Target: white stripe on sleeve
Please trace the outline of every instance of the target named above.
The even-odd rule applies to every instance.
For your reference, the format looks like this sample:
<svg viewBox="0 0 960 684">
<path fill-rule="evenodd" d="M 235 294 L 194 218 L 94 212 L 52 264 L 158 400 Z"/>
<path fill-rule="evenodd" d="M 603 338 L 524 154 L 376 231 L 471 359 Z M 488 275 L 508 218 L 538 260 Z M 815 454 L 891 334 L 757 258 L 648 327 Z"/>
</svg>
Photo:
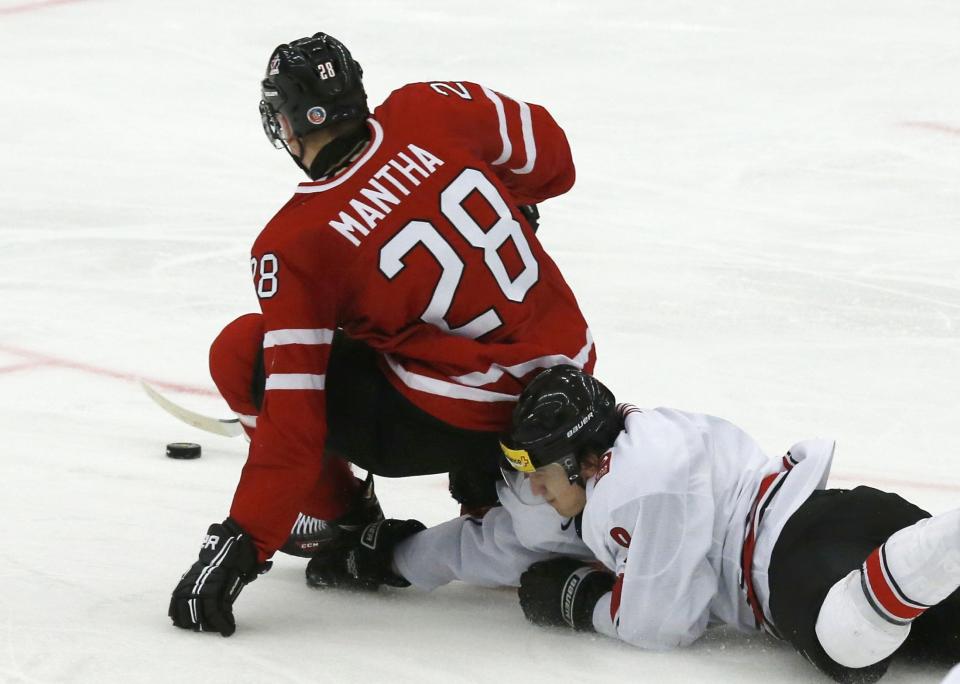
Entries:
<svg viewBox="0 0 960 684">
<path fill-rule="evenodd" d="M 245 426 L 250 428 L 255 429 L 257 424 L 257 416 L 248 415 L 242 414 L 236 414 L 238 417 L 240 423 Z"/>
<path fill-rule="evenodd" d="M 265 391 L 278 390 L 324 390 L 325 384 L 325 375 L 288 373 L 279 373 L 269 375 L 266 379 Z"/>
<path fill-rule="evenodd" d="M 512 145 L 509 138 L 506 119 L 503 102 L 499 96 L 493 91 L 481 85 L 484 94 L 494 103 L 498 118 L 500 136 L 503 144 L 503 149 L 501 155 L 490 164 L 494 165 L 499 165 L 504 163 L 512 156 Z"/>
<path fill-rule="evenodd" d="M 333 329 L 280 329 L 265 332 L 263 348 L 295 344 L 306 345 L 327 345 L 332 343 L 334 333 Z"/>
<path fill-rule="evenodd" d="M 528 104 L 522 101 L 518 101 L 520 108 L 520 112 L 523 138 L 527 160 L 523 167 L 516 169 L 512 169 L 512 172 L 519 175 L 528 174 L 533 170 L 536 160 L 537 153 L 533 130 L 532 120 L 530 108 Z"/>
</svg>

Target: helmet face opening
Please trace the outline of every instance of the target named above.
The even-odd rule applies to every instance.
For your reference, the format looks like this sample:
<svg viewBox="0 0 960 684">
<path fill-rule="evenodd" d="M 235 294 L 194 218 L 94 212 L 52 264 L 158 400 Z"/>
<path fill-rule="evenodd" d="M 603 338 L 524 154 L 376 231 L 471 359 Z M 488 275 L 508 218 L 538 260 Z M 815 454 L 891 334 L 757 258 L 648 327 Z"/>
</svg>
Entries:
<svg viewBox="0 0 960 684">
<path fill-rule="evenodd" d="M 500 467 L 502 477 L 509 488 L 516 496 L 520 502 L 526 505 L 537 505 L 549 502 L 543 494 L 553 487 L 569 485 L 576 483 L 580 480 L 579 469 L 576 458 L 571 455 L 567 461 L 550 463 L 535 469 L 531 472 L 522 472 L 514 469 L 508 459 L 502 459 Z"/>
<path fill-rule="evenodd" d="M 260 110 L 261 120 L 264 132 L 268 140 L 276 149 L 280 149 L 284 148 L 292 133 L 290 129 L 289 124 L 285 116 L 273 110 L 269 103 L 261 99 L 260 106 Z"/>
<path fill-rule="evenodd" d="M 536 465 L 541 460 L 531 456 L 526 450 L 513 448 L 501 443 L 503 457 L 500 461 L 501 474 L 505 482 L 521 502 L 527 505 L 535 505 L 548 502 L 542 494 L 534 492 L 533 479 L 542 482 L 552 480 L 556 482 L 565 481 L 570 484 L 581 482 L 579 458 L 576 453 L 568 453 L 555 460 Z"/>
</svg>

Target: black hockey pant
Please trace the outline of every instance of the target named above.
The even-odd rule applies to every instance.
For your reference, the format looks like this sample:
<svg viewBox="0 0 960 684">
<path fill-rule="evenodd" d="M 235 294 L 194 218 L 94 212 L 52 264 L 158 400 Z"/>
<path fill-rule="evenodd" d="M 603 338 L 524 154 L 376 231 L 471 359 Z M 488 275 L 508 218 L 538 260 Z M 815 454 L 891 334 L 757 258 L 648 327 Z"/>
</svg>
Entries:
<svg viewBox="0 0 960 684">
<path fill-rule="evenodd" d="M 457 500 L 469 507 L 492 505 L 497 501 L 495 483 L 500 479 L 499 464 L 500 452 L 497 433 L 462 429 L 445 423 L 415 406 L 392 386 L 377 366 L 375 352 L 365 344 L 351 339 L 338 331 L 334 337 L 326 379 L 328 436 L 327 450 L 376 475 L 387 477 L 401 477 L 450 472 L 451 492 Z"/>
<path fill-rule="evenodd" d="M 787 522 L 774 548 L 769 572 L 771 617 L 781 635 L 823 672 L 838 682 L 874 682 L 887 671 L 891 657 L 866 668 L 852 669 L 838 664 L 827 655 L 817 640 L 815 627 L 820 608 L 827 593 L 836 582 L 860 567 L 870 553 L 897 531 L 931 515 L 897 495 L 862 486 L 851 490 L 833 489 L 815 492 Z M 908 639 L 893 656 L 952 664 L 960 660 L 960 590 L 915 619 Z"/>
</svg>

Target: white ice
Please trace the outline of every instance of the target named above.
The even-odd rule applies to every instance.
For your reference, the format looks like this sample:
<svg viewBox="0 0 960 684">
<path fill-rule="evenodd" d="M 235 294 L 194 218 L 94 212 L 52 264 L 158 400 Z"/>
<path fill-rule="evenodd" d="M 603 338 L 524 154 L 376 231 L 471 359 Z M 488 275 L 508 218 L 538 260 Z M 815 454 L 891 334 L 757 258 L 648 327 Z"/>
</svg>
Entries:
<svg viewBox="0 0 960 684">
<path fill-rule="evenodd" d="M 538 629 L 525 622 L 512 593 L 453 585 L 426 596 L 409 589 L 362 597 L 312 592 L 303 584 L 303 561 L 284 557 L 237 602 L 238 633 L 230 639 L 175 630 L 165 615 L 169 591 L 192 560 L 207 524 L 225 517 L 243 459 L 245 443 L 198 433 L 160 412 L 128 378 L 134 375 L 211 390 L 205 357 L 210 340 L 229 319 L 258 307 L 248 278 L 248 249 L 263 224 L 290 195 L 300 173 L 263 139 L 257 112 L 259 78 L 274 44 L 323 29 L 345 40 L 363 64 L 372 102 L 409 81 L 471 79 L 550 108 L 571 138 L 580 180 L 570 194 L 543 205 L 542 239 L 580 298 L 600 349 L 598 372 L 624 400 L 715 413 L 741 424 L 773 454 L 804 437 L 831 436 L 841 443 L 832 484 L 868 483 L 894 490 L 937 512 L 960 504 L 960 5 L 953 0 L 501 1 L 339 2 L 0 0 L 0 537 L 0 682 L 557 682 L 795 682 L 824 681 L 791 649 L 763 637 L 718 630 L 684 653 L 649 654 L 612 641 Z M 457 514 L 440 477 L 379 482 L 387 514 L 435 523 Z M 886 682 L 937 682 L 947 668 L 894 664 Z M 200 441 L 205 455 L 192 463 L 165 459 L 163 445 L 176 440 Z M 226 406 L 209 395 L 170 394 L 195 410 L 226 415 Z"/>
</svg>

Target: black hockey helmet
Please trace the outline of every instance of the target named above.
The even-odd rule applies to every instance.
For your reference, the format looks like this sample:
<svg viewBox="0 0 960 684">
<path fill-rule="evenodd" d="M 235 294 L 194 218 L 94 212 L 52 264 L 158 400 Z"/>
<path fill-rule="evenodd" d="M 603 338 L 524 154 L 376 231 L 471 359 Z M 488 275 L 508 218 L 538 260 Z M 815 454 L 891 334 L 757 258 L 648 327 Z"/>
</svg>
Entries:
<svg viewBox="0 0 960 684">
<path fill-rule="evenodd" d="M 362 69 L 340 41 L 324 33 L 317 33 L 310 37 L 279 45 L 271 55 L 261 87 L 260 113 L 265 133 L 273 145 L 278 148 L 284 147 L 287 141 L 347 120 L 365 119 L 369 114 L 366 95 L 362 81 Z"/>
<path fill-rule="evenodd" d="M 515 473 L 531 473 L 541 467 L 556 463 L 561 465 L 571 482 L 579 479 L 579 460 L 587 451 L 604 452 L 612 445 L 622 426 L 614 396 L 609 389 L 589 374 L 571 365 L 560 365 L 544 370 L 523 391 L 513 412 L 510 431 L 501 437 L 501 446 L 505 459 Z M 503 468 L 506 477 L 511 471 Z"/>
</svg>

